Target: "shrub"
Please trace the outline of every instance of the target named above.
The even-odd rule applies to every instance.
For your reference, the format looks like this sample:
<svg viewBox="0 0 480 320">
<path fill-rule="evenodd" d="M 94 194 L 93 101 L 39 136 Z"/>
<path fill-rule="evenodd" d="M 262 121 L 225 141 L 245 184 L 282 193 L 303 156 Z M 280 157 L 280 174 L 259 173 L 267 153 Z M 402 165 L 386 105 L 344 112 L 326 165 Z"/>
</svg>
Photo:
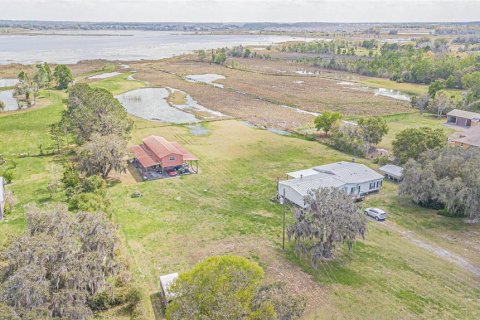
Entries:
<svg viewBox="0 0 480 320">
<path fill-rule="evenodd" d="M 0 176 L 3 176 L 4 179 L 6 184 L 10 184 L 13 181 L 14 177 L 13 171 L 9 170 L 5 170 Z"/>
<path fill-rule="evenodd" d="M 386 165 L 389 161 L 389 160 L 388 156 L 384 155 L 380 155 L 378 156 L 373 159 L 373 163 L 381 165 Z"/>
</svg>

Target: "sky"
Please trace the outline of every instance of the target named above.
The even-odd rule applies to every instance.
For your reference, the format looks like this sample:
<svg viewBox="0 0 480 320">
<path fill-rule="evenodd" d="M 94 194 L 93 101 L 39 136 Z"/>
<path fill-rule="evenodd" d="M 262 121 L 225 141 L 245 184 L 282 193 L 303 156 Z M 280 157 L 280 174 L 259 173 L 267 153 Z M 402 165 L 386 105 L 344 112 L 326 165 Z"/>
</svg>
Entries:
<svg viewBox="0 0 480 320">
<path fill-rule="evenodd" d="M 144 22 L 431 22 L 480 21 L 480 0 L 0 0 L 0 20 L 43 20 L 47 21 Z"/>
</svg>

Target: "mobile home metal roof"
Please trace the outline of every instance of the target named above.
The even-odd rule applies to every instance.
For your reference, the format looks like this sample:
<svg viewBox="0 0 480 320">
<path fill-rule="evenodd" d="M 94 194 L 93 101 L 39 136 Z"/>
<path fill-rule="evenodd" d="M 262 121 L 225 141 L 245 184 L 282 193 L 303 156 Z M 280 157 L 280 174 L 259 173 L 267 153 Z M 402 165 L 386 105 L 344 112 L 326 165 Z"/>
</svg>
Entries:
<svg viewBox="0 0 480 320">
<path fill-rule="evenodd" d="M 354 184 L 361 183 L 372 180 L 382 179 L 383 176 L 365 165 L 352 162 L 341 161 L 335 163 L 314 167 L 313 169 L 319 172 L 335 175 L 336 178 L 348 184 Z"/>
<path fill-rule="evenodd" d="M 318 174 L 319 172 L 313 169 L 303 169 L 305 170 L 301 170 L 287 173 L 288 176 L 292 178 L 308 177 L 309 176 Z"/>
<path fill-rule="evenodd" d="M 279 182 L 279 185 L 291 188 L 293 190 L 303 196 L 307 196 L 309 191 L 321 188 L 326 188 L 330 187 L 337 188 L 350 184 L 359 184 L 371 181 L 383 179 L 383 176 L 365 165 L 351 162 L 343 161 L 316 167 L 309 169 L 288 173 L 289 176 L 300 176 L 297 178 Z"/>
<path fill-rule="evenodd" d="M 289 187 L 301 195 L 306 196 L 310 190 L 313 190 L 321 188 L 326 188 L 331 187 L 338 188 L 346 184 L 346 183 L 338 179 L 334 176 L 317 172 L 315 175 L 305 177 L 282 181 L 278 184 Z"/>
</svg>

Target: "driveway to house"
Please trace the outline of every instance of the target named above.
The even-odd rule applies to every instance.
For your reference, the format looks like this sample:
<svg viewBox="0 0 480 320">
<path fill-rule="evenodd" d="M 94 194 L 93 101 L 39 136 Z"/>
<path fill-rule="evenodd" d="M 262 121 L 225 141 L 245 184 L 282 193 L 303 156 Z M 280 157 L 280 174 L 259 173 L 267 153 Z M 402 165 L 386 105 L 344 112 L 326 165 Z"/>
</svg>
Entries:
<svg viewBox="0 0 480 320">
<path fill-rule="evenodd" d="M 443 248 L 436 245 L 420 239 L 416 236 L 414 232 L 403 229 L 391 221 L 386 221 L 375 223 L 379 226 L 396 233 L 402 236 L 402 238 L 406 239 L 417 246 L 426 250 L 436 255 L 441 258 L 450 262 L 465 270 L 470 271 L 480 278 L 480 266 L 475 265 L 470 262 L 466 260 L 462 257 Z"/>
</svg>

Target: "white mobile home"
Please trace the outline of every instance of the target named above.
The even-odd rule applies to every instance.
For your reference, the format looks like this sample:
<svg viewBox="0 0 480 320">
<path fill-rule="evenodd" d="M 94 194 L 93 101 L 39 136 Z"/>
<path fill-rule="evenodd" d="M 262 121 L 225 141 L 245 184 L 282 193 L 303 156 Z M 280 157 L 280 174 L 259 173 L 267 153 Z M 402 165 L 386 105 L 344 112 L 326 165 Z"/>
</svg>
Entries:
<svg viewBox="0 0 480 320">
<path fill-rule="evenodd" d="M 348 194 L 356 197 L 380 190 L 382 186 L 383 176 L 375 171 L 362 164 L 342 161 L 340 162 L 319 166 L 309 169 L 292 172 L 287 174 L 291 179 L 279 182 L 277 191 L 280 198 L 284 195 L 286 200 L 301 207 L 306 207 L 305 198 L 311 190 L 328 187 L 338 188 L 342 189 Z"/>
</svg>

